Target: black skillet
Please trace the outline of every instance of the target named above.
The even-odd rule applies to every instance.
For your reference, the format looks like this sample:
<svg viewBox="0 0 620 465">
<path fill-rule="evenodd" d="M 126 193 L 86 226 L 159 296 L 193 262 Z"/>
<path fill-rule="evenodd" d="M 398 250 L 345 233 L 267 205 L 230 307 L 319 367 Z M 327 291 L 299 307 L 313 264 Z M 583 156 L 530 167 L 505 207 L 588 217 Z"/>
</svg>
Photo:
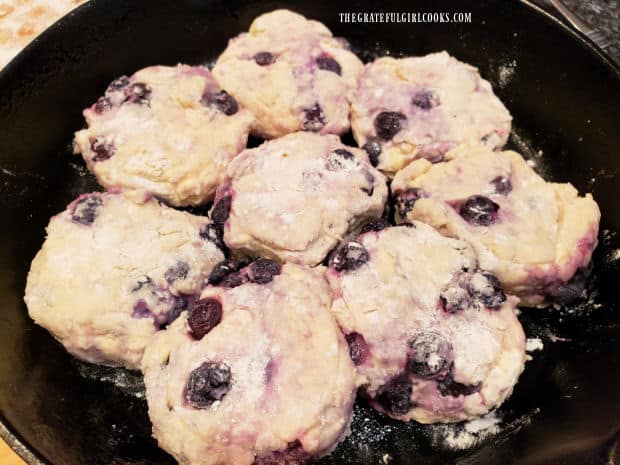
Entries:
<svg viewBox="0 0 620 465">
<path fill-rule="evenodd" d="M 511 398 L 499 409 L 500 431 L 467 450 L 453 451 L 441 439 L 440 428 L 393 422 L 357 403 L 352 436 L 321 464 L 608 464 L 620 432 L 620 317 L 616 312 L 620 263 L 614 253 L 620 246 L 620 182 L 617 149 L 620 145 L 620 75 L 618 69 L 586 41 L 531 5 L 507 0 L 445 1 L 301 0 L 289 3 L 277 0 L 94 0 L 55 24 L 0 74 L 0 434 L 32 464 L 74 465 L 173 464 L 173 460 L 158 448 L 152 439 L 139 377 L 127 372 L 93 368 L 73 360 L 52 337 L 29 320 L 22 298 L 28 264 L 43 241 L 47 220 L 80 193 L 98 188 L 79 158 L 69 155 L 72 132 L 83 124 L 80 111 L 95 100 L 113 78 L 151 64 L 202 63 L 213 61 L 230 37 L 246 29 L 256 15 L 284 5 L 327 24 L 336 35 L 347 37 L 365 61 L 382 54 L 415 55 L 445 49 L 460 59 L 477 65 L 515 117 L 511 145 L 535 161 L 537 168 L 547 179 L 573 182 L 581 192 L 592 191 L 603 212 L 600 242 L 586 296 L 570 307 L 554 311 L 524 310 L 521 317 L 529 337 L 539 336 L 545 344 L 543 352 L 535 352 Z M 422 12 L 471 12 L 472 24 L 340 24 L 338 12 L 404 11 Z"/>
</svg>

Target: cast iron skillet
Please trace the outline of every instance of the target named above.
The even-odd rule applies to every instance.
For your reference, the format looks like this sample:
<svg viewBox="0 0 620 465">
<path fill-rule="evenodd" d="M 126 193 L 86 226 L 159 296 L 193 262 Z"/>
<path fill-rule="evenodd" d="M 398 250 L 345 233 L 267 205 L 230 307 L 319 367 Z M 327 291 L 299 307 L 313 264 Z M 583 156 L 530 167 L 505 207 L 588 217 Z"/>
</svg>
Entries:
<svg viewBox="0 0 620 465">
<path fill-rule="evenodd" d="M 439 438 L 440 428 L 398 423 L 375 413 L 361 402 L 356 405 L 352 436 L 321 464 L 474 464 L 607 464 L 620 433 L 620 353 L 620 317 L 616 314 L 619 267 L 615 252 L 620 246 L 620 221 L 617 149 L 620 145 L 620 72 L 584 39 L 528 4 L 503 0 L 479 0 L 468 5 L 460 1 L 300 0 L 288 3 L 277 0 L 94 0 L 54 25 L 0 74 L 0 434 L 32 464 L 77 465 L 94 464 L 174 464 L 152 439 L 139 376 L 118 370 L 98 369 L 77 362 L 43 330 L 28 319 L 22 297 L 28 265 L 44 239 L 44 227 L 50 218 L 81 192 L 99 189 L 79 158 L 70 155 L 71 133 L 82 125 L 81 109 L 94 102 L 113 78 L 151 64 L 202 63 L 213 61 L 230 37 L 246 29 L 256 15 L 284 5 L 327 24 L 335 34 L 347 37 L 366 62 L 379 54 L 412 55 L 445 49 L 460 59 L 477 65 L 515 117 L 511 145 L 535 161 L 538 170 L 550 180 L 571 181 L 581 192 L 592 191 L 603 212 L 600 241 L 586 296 L 573 306 L 555 311 L 523 310 L 522 319 L 529 337 L 538 336 L 546 343 L 543 352 L 536 352 L 510 399 L 499 410 L 501 432 L 464 451 L 451 451 Z M 473 24 L 340 24 L 337 14 L 342 11 L 465 11 L 472 12 Z"/>
</svg>

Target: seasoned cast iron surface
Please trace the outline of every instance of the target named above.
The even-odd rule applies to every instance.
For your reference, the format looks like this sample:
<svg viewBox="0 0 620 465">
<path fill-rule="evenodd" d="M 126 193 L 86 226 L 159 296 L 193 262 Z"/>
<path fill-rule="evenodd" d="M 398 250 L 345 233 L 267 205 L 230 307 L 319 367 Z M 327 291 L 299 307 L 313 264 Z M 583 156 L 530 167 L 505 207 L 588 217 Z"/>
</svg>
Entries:
<svg viewBox="0 0 620 465">
<path fill-rule="evenodd" d="M 94 102 L 113 78 L 151 64 L 208 63 L 225 47 L 228 38 L 246 29 L 256 15 L 285 5 L 327 24 L 335 34 L 347 37 L 366 62 L 381 54 L 410 55 L 445 49 L 458 58 L 477 65 L 515 117 L 510 145 L 532 160 L 539 172 L 549 180 L 573 182 L 581 192 L 592 191 L 603 212 L 600 242 L 586 296 L 574 305 L 557 311 L 523 310 L 521 318 L 529 337 L 540 337 L 544 350 L 535 352 L 512 396 L 487 423 L 488 428 L 479 434 L 463 425 L 430 427 L 396 422 L 372 411 L 361 401 L 356 404 L 352 435 L 320 464 L 498 464 L 592 464 L 607 463 L 620 428 L 620 352 L 620 318 L 616 312 L 620 258 L 620 182 L 617 148 L 620 144 L 620 79 L 612 66 L 554 22 L 522 3 L 485 0 L 468 5 L 459 1 L 327 1 L 151 0 L 94 0 L 57 24 L 0 74 L 0 350 L 0 416 L 7 428 L 0 430 L 10 441 L 23 443 L 33 452 L 30 461 L 64 465 L 174 464 L 152 439 L 140 376 L 125 371 L 84 365 L 73 358 L 46 332 L 31 322 L 22 299 L 28 265 L 44 239 L 44 228 L 50 218 L 78 194 L 99 188 L 79 157 L 71 155 L 72 132 L 82 126 L 81 109 Z M 473 24 L 343 24 L 337 19 L 340 11 L 404 11 L 472 11 Z"/>
</svg>

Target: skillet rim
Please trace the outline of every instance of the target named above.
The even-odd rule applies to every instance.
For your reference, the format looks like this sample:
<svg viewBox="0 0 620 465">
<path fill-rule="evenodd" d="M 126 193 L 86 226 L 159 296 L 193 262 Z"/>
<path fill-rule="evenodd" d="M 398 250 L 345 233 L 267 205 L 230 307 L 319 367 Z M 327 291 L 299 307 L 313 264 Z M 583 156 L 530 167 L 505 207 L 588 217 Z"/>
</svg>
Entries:
<svg viewBox="0 0 620 465">
<path fill-rule="evenodd" d="M 59 19 L 48 27 L 25 47 L 0 70 L 0 88 L 5 77 L 15 73 L 14 69 L 19 69 L 22 62 L 27 61 L 41 43 L 49 42 L 56 34 L 62 34 L 66 23 L 79 20 L 86 10 L 104 8 L 105 4 L 119 0 L 89 0 Z M 560 33 L 576 41 L 583 47 L 585 52 L 592 55 L 610 71 L 614 74 L 620 87 L 620 64 L 613 59 L 585 35 L 530 0 L 518 0 L 523 5 L 536 15 L 540 15 L 542 20 L 546 21 Z M 4 414 L 0 411 L 0 438 L 22 459 L 29 465 L 56 465 L 41 456 L 38 450 L 16 432 Z"/>
</svg>

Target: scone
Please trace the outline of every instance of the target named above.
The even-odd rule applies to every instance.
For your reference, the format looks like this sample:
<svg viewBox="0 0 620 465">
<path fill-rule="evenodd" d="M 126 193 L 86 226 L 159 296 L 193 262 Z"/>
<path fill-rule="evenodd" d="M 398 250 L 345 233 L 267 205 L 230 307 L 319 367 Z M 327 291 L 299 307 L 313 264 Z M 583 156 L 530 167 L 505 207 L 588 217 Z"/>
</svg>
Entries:
<svg viewBox="0 0 620 465">
<path fill-rule="evenodd" d="M 490 83 L 480 77 L 477 69 L 452 57 L 445 52 L 439 52 L 420 57 L 400 58 L 382 57 L 367 65 L 359 80 L 352 102 L 351 125 L 356 142 L 368 152 L 371 162 L 390 177 L 413 159 L 424 158 L 434 162 L 441 161 L 447 151 L 463 143 L 484 145 L 493 149 L 502 147 L 508 139 L 511 126 L 511 116 L 499 99 L 494 95 Z"/>
<path fill-rule="evenodd" d="M 228 46 L 218 59 L 213 69 L 213 74 L 221 86 L 226 89 L 257 117 L 252 131 L 261 137 L 272 138 L 302 130 L 324 133 L 341 134 L 349 129 L 350 94 L 363 67 L 362 62 L 350 51 L 346 42 L 333 37 L 330 31 L 322 24 L 287 10 L 278 10 L 256 17 L 248 31 L 230 40 Z"/>
<path fill-rule="evenodd" d="M 427 225 L 416 222 L 407 226 L 390 227 L 386 223 L 376 222 L 366 226 L 356 240 L 348 242 L 332 257 L 327 275 L 334 295 L 332 310 L 350 345 L 350 354 L 359 371 L 366 379 L 366 393 L 375 408 L 398 420 L 415 420 L 422 423 L 454 422 L 472 419 L 488 412 L 502 403 L 511 393 L 524 367 L 525 357 L 525 336 L 514 310 L 519 299 L 505 294 L 494 276 L 478 268 L 474 251 L 463 241 L 444 237 Z"/>
<path fill-rule="evenodd" d="M 496 152 L 480 147 L 462 147 L 449 153 L 447 163 L 432 165 L 427 160 L 416 160 L 395 177 L 392 188 L 396 196 L 397 221 L 419 220 L 432 225 L 445 235 L 466 240 L 473 245 L 482 268 L 495 274 L 507 291 L 520 297 L 523 305 L 543 306 L 553 302 L 567 303 L 579 296 L 584 286 L 592 254 L 597 244 L 600 215 L 599 208 L 589 193 L 582 198 L 571 184 L 548 183 L 535 173 L 520 155 L 512 151 Z"/>
<path fill-rule="evenodd" d="M 75 133 L 74 150 L 82 155 L 88 167 L 104 187 L 147 192 L 173 206 L 199 205 L 213 199 L 216 188 L 222 180 L 229 161 L 245 148 L 252 117 L 250 113 L 241 107 L 231 95 L 219 88 L 207 68 L 179 65 L 175 67 L 155 66 L 142 69 L 129 78 L 124 76 L 112 82 L 99 100 L 83 112 L 88 128 Z"/>
<path fill-rule="evenodd" d="M 133 370 L 139 368 L 144 348 L 152 335 L 175 319 L 201 290 L 212 269 L 225 256 L 212 240 L 214 228 L 208 219 L 171 209 L 151 199 L 139 205 L 122 194 L 104 193 L 84 194 L 70 204 L 66 210 L 52 218 L 47 228 L 47 238 L 32 263 L 27 280 L 25 299 L 30 315 L 36 323 L 50 331 L 73 355 L 88 362 L 109 365 L 121 365 Z"/>
<path fill-rule="evenodd" d="M 313 265 L 320 263 L 344 235 L 359 224 L 381 216 L 388 195 L 385 177 L 370 165 L 363 151 L 343 145 L 337 136 L 300 132 L 267 142 L 256 148 L 244 151 L 229 164 L 227 179 L 218 189 L 211 217 L 223 230 L 224 243 L 236 252 L 251 256 L 260 255 L 284 261 Z"/>
<path fill-rule="evenodd" d="M 153 425 L 153 433 L 160 446 L 174 456 L 181 465 L 247 465 L 300 464 L 331 451 L 348 433 L 358 379 L 348 353 L 347 344 L 330 313 L 331 293 L 321 271 L 289 263 L 283 266 L 266 259 L 260 259 L 245 267 L 219 276 L 210 280 L 218 285 L 205 288 L 198 301 L 166 330 L 157 334 L 145 352 L 143 368 L 149 412 Z"/>
</svg>

